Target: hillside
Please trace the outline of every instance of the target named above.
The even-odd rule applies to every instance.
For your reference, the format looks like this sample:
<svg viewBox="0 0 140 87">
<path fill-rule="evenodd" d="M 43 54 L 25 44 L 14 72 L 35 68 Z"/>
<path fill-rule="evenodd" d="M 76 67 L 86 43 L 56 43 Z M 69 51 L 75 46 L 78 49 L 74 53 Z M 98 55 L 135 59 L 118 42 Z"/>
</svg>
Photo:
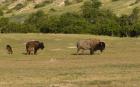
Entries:
<svg viewBox="0 0 140 87">
<path fill-rule="evenodd" d="M 38 10 L 43 10 L 46 14 L 57 15 L 58 15 L 65 12 L 71 12 L 76 11 L 77 13 L 80 9 L 80 6 L 84 3 L 82 2 L 87 0 L 70 0 L 70 4 L 65 6 L 65 2 L 64 1 L 66 0 L 1 0 L 0 3 L 0 7 L 4 12 L 5 15 L 3 16 L 8 16 L 9 18 L 9 16 L 13 18 L 18 17 L 18 18 L 23 17 L 27 17 L 25 16 L 31 13 L 36 12 Z M 134 9 L 132 8 L 139 7 L 140 7 L 140 0 L 100 0 L 102 3 L 102 8 L 105 9 L 109 9 L 113 11 L 113 12 L 119 16 L 119 15 L 124 14 L 128 14 Z"/>
</svg>

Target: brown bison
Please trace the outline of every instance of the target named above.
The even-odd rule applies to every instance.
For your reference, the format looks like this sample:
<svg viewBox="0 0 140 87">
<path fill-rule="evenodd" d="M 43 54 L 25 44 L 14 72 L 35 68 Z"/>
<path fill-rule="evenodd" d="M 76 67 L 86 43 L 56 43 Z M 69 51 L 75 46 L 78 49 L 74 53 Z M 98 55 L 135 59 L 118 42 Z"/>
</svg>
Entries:
<svg viewBox="0 0 140 87">
<path fill-rule="evenodd" d="M 85 40 L 81 40 L 77 42 L 77 54 L 79 54 L 79 52 L 82 48 L 82 52 L 83 54 L 84 50 L 90 50 L 90 53 L 91 55 L 94 54 L 95 51 L 100 50 L 102 53 L 105 48 L 105 42 L 103 42 L 98 39 L 83 39 Z"/>
<path fill-rule="evenodd" d="M 33 54 L 37 54 L 38 49 L 44 49 L 44 43 L 43 42 L 35 41 L 30 41 L 26 43 L 26 50 L 28 55 L 30 55 L 33 51 Z"/>
<path fill-rule="evenodd" d="M 11 46 L 10 45 L 6 45 L 6 49 L 8 53 L 9 54 L 13 54 L 13 51 Z"/>
</svg>

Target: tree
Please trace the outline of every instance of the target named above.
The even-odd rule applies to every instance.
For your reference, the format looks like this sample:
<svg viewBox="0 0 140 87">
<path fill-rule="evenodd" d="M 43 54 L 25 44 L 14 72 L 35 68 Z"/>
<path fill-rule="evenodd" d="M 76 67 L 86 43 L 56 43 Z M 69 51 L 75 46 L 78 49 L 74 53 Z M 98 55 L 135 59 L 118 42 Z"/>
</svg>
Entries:
<svg viewBox="0 0 140 87">
<path fill-rule="evenodd" d="M 95 22 L 99 12 L 99 7 L 101 6 L 101 2 L 98 0 L 92 0 L 84 2 L 84 5 L 80 8 L 82 8 L 82 13 L 83 17 L 84 17 L 90 21 L 94 22 L 94 20 Z"/>
<path fill-rule="evenodd" d="M 41 20 L 42 22 L 44 15 L 45 17 L 45 13 L 41 10 L 40 10 L 35 13 L 31 14 L 27 20 L 26 19 L 24 23 L 27 24 L 35 25 L 38 29 L 40 22 Z"/>
<path fill-rule="evenodd" d="M 137 32 L 137 31 L 135 27 L 138 25 L 136 25 L 139 21 L 139 9 L 138 8 L 134 8 L 131 14 L 129 15 L 122 15 L 119 19 L 119 23 L 121 27 L 120 31 L 120 35 L 121 37 L 125 36 L 129 36 L 134 37 L 134 36 L 138 34 L 136 34 Z"/>
<path fill-rule="evenodd" d="M 4 14 L 2 10 L 0 8 L 0 16 L 3 16 Z"/>
<path fill-rule="evenodd" d="M 7 28 L 7 26 L 9 23 L 9 19 L 7 18 L 2 17 L 1 19 L 0 17 L 0 32 L 3 33 L 3 29 Z"/>
<path fill-rule="evenodd" d="M 136 23 L 137 21 L 138 23 L 140 9 L 137 7 L 136 8 L 135 7 L 129 17 L 129 24 L 132 25 Z"/>
<path fill-rule="evenodd" d="M 45 20 L 44 21 L 41 25 L 40 30 L 41 32 L 46 33 L 59 33 L 60 31 L 60 29 L 58 25 L 59 21 L 59 17 L 57 16 L 51 16 L 49 17 Z"/>
<path fill-rule="evenodd" d="M 120 28 L 120 27 L 116 19 L 114 18 L 116 17 L 110 17 L 112 16 L 108 17 L 107 13 L 104 14 L 107 14 L 101 17 L 97 19 L 99 20 L 94 24 L 92 25 L 94 25 L 92 31 L 93 34 L 103 35 L 116 36 L 120 33 L 118 32 Z"/>
<path fill-rule="evenodd" d="M 61 31 L 59 32 L 68 33 L 86 33 L 90 30 L 88 30 L 89 23 L 81 16 L 75 13 L 63 13 L 65 14 L 61 15 L 59 20 L 60 20 L 58 24 L 58 26 Z"/>
</svg>

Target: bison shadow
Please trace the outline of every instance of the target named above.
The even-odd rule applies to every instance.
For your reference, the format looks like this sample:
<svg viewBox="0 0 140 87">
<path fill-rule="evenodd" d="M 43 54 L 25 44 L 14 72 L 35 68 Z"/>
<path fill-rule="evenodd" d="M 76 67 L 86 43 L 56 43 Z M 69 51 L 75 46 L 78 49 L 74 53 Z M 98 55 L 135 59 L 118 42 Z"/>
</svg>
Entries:
<svg viewBox="0 0 140 87">
<path fill-rule="evenodd" d="M 21 53 L 24 55 L 29 55 L 26 53 Z M 30 55 L 34 55 L 32 52 Z"/>
<path fill-rule="evenodd" d="M 82 54 L 84 53 L 76 54 L 78 53 L 74 53 L 70 55 L 92 55 L 88 53 L 86 53 Z M 93 53 L 95 54 L 91 54 L 94 55 L 101 55 L 101 53 Z"/>
</svg>

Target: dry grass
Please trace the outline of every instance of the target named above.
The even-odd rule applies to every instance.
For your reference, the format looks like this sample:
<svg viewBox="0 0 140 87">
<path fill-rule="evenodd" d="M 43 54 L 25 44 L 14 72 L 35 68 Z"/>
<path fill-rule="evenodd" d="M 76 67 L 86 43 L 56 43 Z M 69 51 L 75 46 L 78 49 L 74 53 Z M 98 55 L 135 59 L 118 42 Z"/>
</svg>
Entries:
<svg viewBox="0 0 140 87">
<path fill-rule="evenodd" d="M 103 4 L 102 8 L 110 9 L 111 10 L 116 14 L 119 16 L 121 16 L 123 14 L 130 14 L 135 7 L 139 7 L 140 2 L 139 4 L 136 4 L 132 6 L 129 6 L 137 0 L 119 0 L 117 1 L 113 2 L 109 1 L 111 2 L 107 1 L 109 2 L 103 2 Z M 104 0 L 102 0 L 102 1 L 103 1 Z"/>
<path fill-rule="evenodd" d="M 78 35 L 70 34 L 72 35 L 66 34 L 68 35 L 62 34 L 1 34 L 0 37 L 0 73 L 0 87 L 138 87 L 140 84 L 140 54 L 139 56 L 140 51 L 139 46 L 140 48 L 140 38 L 122 38 L 102 36 L 84 35 Z M 107 45 L 107 47 L 103 54 L 100 54 L 100 52 L 98 52 L 94 55 L 72 55 L 76 52 L 75 45 L 76 41 L 80 39 L 87 38 L 91 38 L 91 37 L 95 38 L 99 38 L 105 41 Z M 38 55 L 27 55 L 21 54 L 25 52 L 25 42 L 32 39 L 39 40 L 44 42 L 46 47 L 43 51 L 39 50 Z M 5 50 L 5 46 L 6 44 L 10 44 L 13 46 L 14 54 L 12 55 L 8 55 Z"/>
<path fill-rule="evenodd" d="M 26 19 L 28 15 L 39 10 L 43 10 L 46 14 L 53 15 L 60 15 L 67 12 L 75 12 L 79 13 L 81 11 L 81 7 L 83 4 L 83 2 L 75 4 L 74 4 L 67 6 L 59 5 L 62 3 L 64 3 L 64 0 L 56 0 L 54 3 L 50 4 L 47 5 L 41 8 L 35 9 L 34 10 L 34 5 L 36 4 L 32 3 L 27 3 L 29 4 L 20 10 L 16 11 L 13 11 L 15 12 L 9 14 L 5 14 L 5 17 L 10 17 L 12 21 L 22 21 Z M 136 1 L 137 0 L 120 0 L 113 2 L 111 1 L 113 0 L 100 0 L 102 3 L 102 7 L 100 8 L 104 9 L 108 9 L 115 13 L 117 16 L 121 16 L 123 14 L 130 14 L 135 7 L 140 7 L 140 3 L 139 3 L 132 5 L 130 5 Z M 50 9 L 54 9 L 56 11 L 51 11 Z M 38 1 L 40 2 L 40 0 L 37 0 Z M 85 1 L 87 0 L 83 0 Z M 20 16 L 20 20 L 19 18 Z M 42 1 L 44 0 L 41 0 Z"/>
</svg>

